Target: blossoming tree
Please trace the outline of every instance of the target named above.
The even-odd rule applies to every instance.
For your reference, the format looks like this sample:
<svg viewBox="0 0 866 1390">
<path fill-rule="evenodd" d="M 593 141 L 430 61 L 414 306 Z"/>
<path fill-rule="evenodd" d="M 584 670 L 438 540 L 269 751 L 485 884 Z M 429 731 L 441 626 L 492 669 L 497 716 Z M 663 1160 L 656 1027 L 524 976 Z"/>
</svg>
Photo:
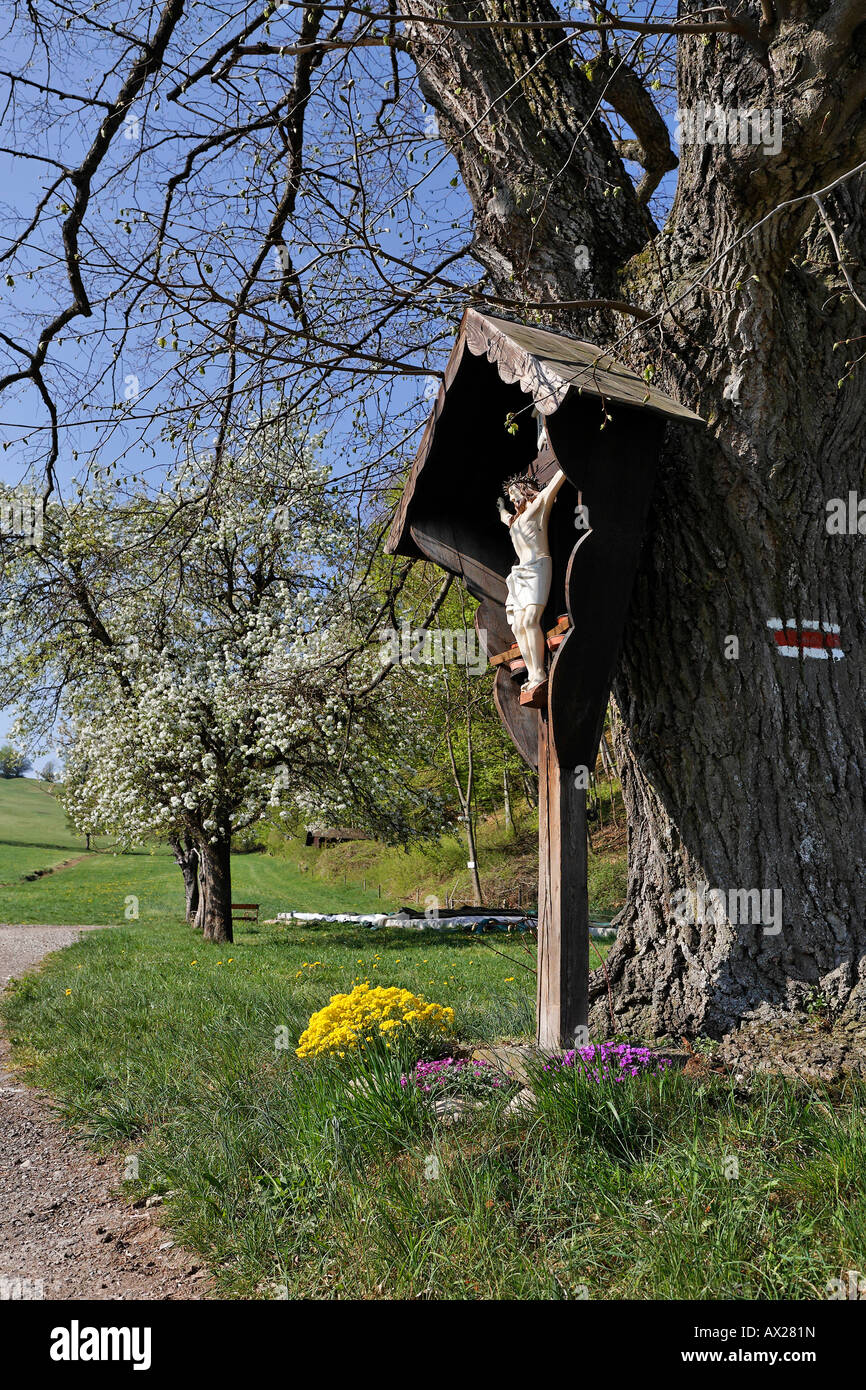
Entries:
<svg viewBox="0 0 866 1390">
<path fill-rule="evenodd" d="M 439 824 L 438 798 L 413 782 L 427 735 L 422 715 L 389 699 L 387 682 L 372 700 L 363 696 L 380 662 L 377 628 L 382 601 L 365 584 L 364 527 L 334 501 L 327 471 L 308 447 L 299 447 L 278 412 L 256 425 L 214 475 L 209 460 L 188 463 L 166 478 L 155 496 L 91 490 L 73 509 L 50 508 L 41 546 L 5 559 L 4 581 L 11 594 L 3 615 L 4 695 L 28 706 L 22 724 L 32 736 L 61 714 L 67 729 L 66 805 L 82 831 L 110 831 L 129 844 L 158 837 L 172 841 L 186 874 L 188 911 L 195 902 L 191 878 L 198 874 L 197 922 L 210 940 L 231 941 L 231 838 L 275 805 L 311 816 L 355 817 L 395 839 Z"/>
</svg>

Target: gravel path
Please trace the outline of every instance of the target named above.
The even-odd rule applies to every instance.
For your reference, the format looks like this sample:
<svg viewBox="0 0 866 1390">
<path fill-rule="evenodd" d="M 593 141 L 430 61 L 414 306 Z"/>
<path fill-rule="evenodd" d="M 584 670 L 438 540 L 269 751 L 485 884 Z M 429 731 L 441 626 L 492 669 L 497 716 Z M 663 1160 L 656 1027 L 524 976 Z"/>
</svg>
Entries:
<svg viewBox="0 0 866 1390">
<path fill-rule="evenodd" d="M 49 1098 L 20 1084 L 9 1070 L 9 1044 L 0 1037 L 0 1300 L 25 1296 L 49 1299 L 146 1300 L 200 1299 L 209 1293 L 211 1278 L 190 1253 L 175 1246 L 158 1223 L 158 1207 L 129 1208 L 116 1193 L 122 1177 L 121 1162 L 90 1155 L 54 1115 Z M 0 925 L 0 988 L 51 951 L 73 943 L 82 931 L 100 929 L 89 927 Z"/>
<path fill-rule="evenodd" d="M 70 927 L 64 926 L 24 926 L 0 924 L 0 992 L 4 989 L 10 978 L 20 974 L 29 967 L 39 962 L 46 953 L 74 943 L 82 932 L 103 929 L 93 926 Z"/>
</svg>

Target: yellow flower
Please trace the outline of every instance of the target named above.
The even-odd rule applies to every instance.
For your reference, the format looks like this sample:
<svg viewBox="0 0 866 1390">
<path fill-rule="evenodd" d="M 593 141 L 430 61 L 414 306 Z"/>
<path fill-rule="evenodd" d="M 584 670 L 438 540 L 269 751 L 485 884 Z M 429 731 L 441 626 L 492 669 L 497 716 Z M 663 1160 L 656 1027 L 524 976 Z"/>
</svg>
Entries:
<svg viewBox="0 0 866 1390">
<path fill-rule="evenodd" d="M 421 1025 L 434 1031 L 445 1032 L 453 1025 L 454 1014 L 452 1009 L 425 1000 L 407 990 L 394 987 L 371 987 L 369 980 L 355 985 L 350 994 L 332 995 L 328 1005 L 312 1016 L 296 1050 L 299 1057 L 337 1051 L 340 1056 L 344 1051 L 373 1040 L 378 1025 L 378 1036 L 412 1024 Z"/>
<path fill-rule="evenodd" d="M 69 987 L 64 991 L 67 996 L 71 995 L 72 991 Z"/>
</svg>

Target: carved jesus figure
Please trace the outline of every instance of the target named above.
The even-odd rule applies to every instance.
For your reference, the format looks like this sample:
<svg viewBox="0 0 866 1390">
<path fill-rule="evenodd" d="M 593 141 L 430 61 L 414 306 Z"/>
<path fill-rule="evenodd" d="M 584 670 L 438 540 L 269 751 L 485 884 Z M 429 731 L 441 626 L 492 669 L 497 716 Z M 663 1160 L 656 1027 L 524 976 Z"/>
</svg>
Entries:
<svg viewBox="0 0 866 1390">
<path fill-rule="evenodd" d="M 504 496 L 499 498 L 499 516 L 509 529 L 517 560 L 507 579 L 506 615 L 527 668 L 527 677 L 521 689 L 528 693 L 544 682 L 545 641 L 540 621 L 549 596 L 552 576 L 552 563 L 548 540 L 548 525 L 553 502 L 567 477 L 560 469 L 542 491 L 527 478 L 518 476 L 507 480 L 505 488 L 514 510 L 509 512 Z"/>
</svg>

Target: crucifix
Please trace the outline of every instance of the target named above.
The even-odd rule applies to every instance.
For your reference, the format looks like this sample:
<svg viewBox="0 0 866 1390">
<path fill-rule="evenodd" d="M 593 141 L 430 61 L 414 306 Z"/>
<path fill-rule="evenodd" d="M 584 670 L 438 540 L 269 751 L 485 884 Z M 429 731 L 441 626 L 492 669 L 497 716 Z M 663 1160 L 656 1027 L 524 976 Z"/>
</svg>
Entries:
<svg viewBox="0 0 866 1390">
<path fill-rule="evenodd" d="M 525 761 L 539 771 L 539 862 L 537 1036 L 540 1047 L 551 1050 L 588 1041 L 589 921 L 587 890 L 586 790 L 598 753 L 605 713 L 642 546 L 658 456 L 667 420 L 697 421 L 701 418 L 651 387 L 596 346 L 467 309 L 389 535 L 387 550 L 429 560 L 462 579 L 479 602 L 475 624 L 495 672 L 494 699 L 502 722 Z"/>
<path fill-rule="evenodd" d="M 542 616 L 549 597 L 552 577 L 552 561 L 548 541 L 548 526 L 553 502 L 567 478 L 560 468 L 543 488 L 518 474 L 507 480 L 505 486 L 514 511 L 509 510 L 505 497 L 500 495 L 498 505 L 500 518 L 509 528 L 517 559 L 506 580 L 507 593 L 506 618 L 516 638 L 516 645 L 528 675 L 521 691 L 521 703 L 543 709 L 547 686 L 545 671 L 545 643 L 542 628 Z M 542 421 L 539 428 L 539 447 L 544 437 L 545 427 Z"/>
</svg>

